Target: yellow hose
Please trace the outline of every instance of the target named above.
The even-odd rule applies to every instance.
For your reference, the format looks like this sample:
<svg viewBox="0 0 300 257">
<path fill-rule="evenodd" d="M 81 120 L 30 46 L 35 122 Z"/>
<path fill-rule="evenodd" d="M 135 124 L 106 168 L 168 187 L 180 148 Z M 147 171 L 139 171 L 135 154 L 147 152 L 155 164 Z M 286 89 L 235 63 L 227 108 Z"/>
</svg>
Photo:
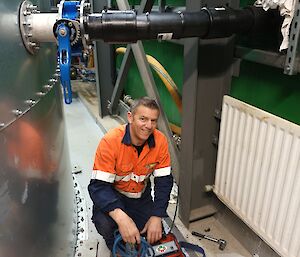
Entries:
<svg viewBox="0 0 300 257">
<path fill-rule="evenodd" d="M 151 66 L 155 71 L 162 81 L 171 95 L 180 113 L 182 113 L 182 101 L 181 96 L 175 83 L 172 79 L 168 73 L 160 63 L 153 57 L 149 55 L 146 55 L 147 60 Z M 124 47 L 120 47 L 116 49 L 116 53 L 120 54 L 120 53 L 124 54 L 126 52 L 126 48 Z"/>
<path fill-rule="evenodd" d="M 172 123 L 169 123 L 170 128 L 172 132 L 180 136 L 181 136 L 181 127 L 178 126 Z"/>
</svg>

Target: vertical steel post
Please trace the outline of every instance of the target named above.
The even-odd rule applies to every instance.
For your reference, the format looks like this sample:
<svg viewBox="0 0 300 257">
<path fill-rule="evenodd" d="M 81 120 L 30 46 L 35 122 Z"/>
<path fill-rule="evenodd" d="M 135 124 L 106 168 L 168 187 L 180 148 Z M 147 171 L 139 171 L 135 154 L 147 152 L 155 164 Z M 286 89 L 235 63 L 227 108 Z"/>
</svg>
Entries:
<svg viewBox="0 0 300 257">
<path fill-rule="evenodd" d="M 223 95 L 229 93 L 231 81 L 233 58 L 234 46 L 233 37 L 221 39 L 200 40 L 195 38 L 185 40 L 184 51 L 184 70 L 183 99 L 182 137 L 181 150 L 179 188 L 179 197 L 180 201 L 179 210 L 179 215 L 184 224 L 188 227 L 190 221 L 214 214 L 217 210 L 218 202 L 215 196 L 211 193 L 205 192 L 205 185 L 212 185 L 214 182 L 215 169 L 217 153 L 217 141 L 219 130 L 219 121 L 215 116 L 215 111 L 221 109 Z M 187 0 L 187 11 L 192 10 L 200 10 L 202 4 L 191 0 Z"/>
<path fill-rule="evenodd" d="M 101 117 L 109 115 L 108 104 L 111 98 L 113 92 L 115 81 L 115 65 L 114 50 L 113 46 L 103 42 L 104 41 L 95 41 L 94 56 L 95 61 L 96 83 L 97 93 L 99 105 L 99 114 Z M 107 1 L 103 0 L 98 1 L 94 0 L 93 3 L 93 11 L 101 11 L 105 6 Z"/>
</svg>

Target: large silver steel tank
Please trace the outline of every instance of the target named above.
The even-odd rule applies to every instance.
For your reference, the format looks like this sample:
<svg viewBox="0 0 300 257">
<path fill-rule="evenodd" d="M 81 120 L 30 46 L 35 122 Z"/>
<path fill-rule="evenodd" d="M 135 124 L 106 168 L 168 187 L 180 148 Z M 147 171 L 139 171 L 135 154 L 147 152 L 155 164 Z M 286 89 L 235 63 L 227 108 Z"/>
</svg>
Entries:
<svg viewBox="0 0 300 257">
<path fill-rule="evenodd" d="M 75 240 L 74 213 L 75 208 L 71 170 L 65 133 L 65 125 L 63 117 L 61 92 L 59 83 L 55 81 L 56 59 L 56 47 L 52 44 L 43 44 L 36 55 L 32 55 L 27 52 L 22 42 L 19 29 L 18 13 L 21 1 L 17 0 L 0 0 L 0 7 L 0 257 L 62 257 L 73 256 Z M 42 11 L 50 11 L 50 0 L 32 1 L 39 6 Z"/>
</svg>

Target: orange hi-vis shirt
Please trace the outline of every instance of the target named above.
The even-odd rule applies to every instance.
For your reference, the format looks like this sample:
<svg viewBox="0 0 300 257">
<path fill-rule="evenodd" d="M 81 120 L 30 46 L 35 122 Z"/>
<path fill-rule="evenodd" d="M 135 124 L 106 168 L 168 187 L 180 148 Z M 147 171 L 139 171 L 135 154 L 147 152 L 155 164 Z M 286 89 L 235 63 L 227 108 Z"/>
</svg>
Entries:
<svg viewBox="0 0 300 257">
<path fill-rule="evenodd" d="M 111 130 L 103 137 L 99 144 L 96 152 L 93 170 L 92 179 L 113 183 L 116 190 L 129 198 L 140 198 L 146 187 L 150 175 L 152 174 L 156 177 L 166 176 L 171 174 L 171 163 L 167 140 L 165 136 L 158 130 L 155 130 L 150 136 L 146 142 L 139 156 L 135 147 L 131 144 L 129 126 L 123 125 Z"/>
</svg>

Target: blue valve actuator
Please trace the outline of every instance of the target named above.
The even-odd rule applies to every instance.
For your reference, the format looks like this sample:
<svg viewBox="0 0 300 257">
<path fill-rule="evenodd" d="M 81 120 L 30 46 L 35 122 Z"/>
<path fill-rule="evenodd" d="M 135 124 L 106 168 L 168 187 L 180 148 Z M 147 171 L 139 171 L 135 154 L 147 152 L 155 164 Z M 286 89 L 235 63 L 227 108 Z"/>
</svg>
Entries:
<svg viewBox="0 0 300 257">
<path fill-rule="evenodd" d="M 72 101 L 72 93 L 70 77 L 71 60 L 72 52 L 70 40 L 71 34 L 70 28 L 66 23 L 62 23 L 57 26 L 56 31 L 57 38 L 58 42 L 58 56 L 61 76 L 60 76 L 63 89 L 64 96 L 64 100 L 66 104 L 70 104 Z M 62 15 L 62 19 L 75 20 L 78 16 L 78 6 L 80 5 L 80 1 L 63 1 Z"/>
<path fill-rule="evenodd" d="M 70 30 L 66 25 L 62 23 L 57 28 L 58 49 L 59 61 L 61 78 L 61 82 L 63 89 L 64 96 L 64 100 L 66 104 L 70 104 L 72 101 L 72 92 L 70 78 L 71 56 L 70 32 Z"/>
<path fill-rule="evenodd" d="M 65 1 L 63 4 L 62 14 L 62 18 L 74 20 L 78 17 L 78 11 L 77 7 L 80 5 L 80 1 Z"/>
</svg>

